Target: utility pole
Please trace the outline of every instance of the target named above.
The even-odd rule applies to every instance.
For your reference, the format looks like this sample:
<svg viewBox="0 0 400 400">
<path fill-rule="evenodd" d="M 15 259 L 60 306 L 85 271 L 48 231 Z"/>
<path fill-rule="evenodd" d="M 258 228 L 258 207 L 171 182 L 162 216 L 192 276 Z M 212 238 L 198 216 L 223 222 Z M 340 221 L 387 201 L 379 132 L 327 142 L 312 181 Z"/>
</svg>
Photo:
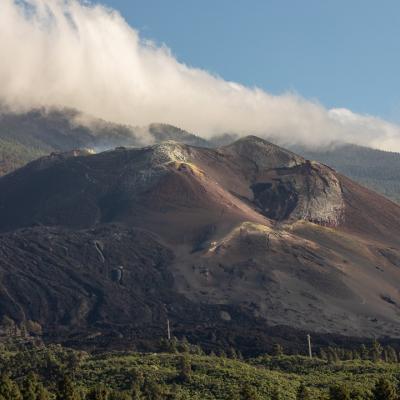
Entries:
<svg viewBox="0 0 400 400">
<path fill-rule="evenodd" d="M 167 333 L 168 339 L 170 342 L 171 338 L 170 323 L 169 319 L 167 319 Z"/>
<path fill-rule="evenodd" d="M 308 333 L 307 335 L 308 347 L 309 354 L 309 358 L 312 359 L 312 354 L 311 341 L 311 337 Z"/>
</svg>

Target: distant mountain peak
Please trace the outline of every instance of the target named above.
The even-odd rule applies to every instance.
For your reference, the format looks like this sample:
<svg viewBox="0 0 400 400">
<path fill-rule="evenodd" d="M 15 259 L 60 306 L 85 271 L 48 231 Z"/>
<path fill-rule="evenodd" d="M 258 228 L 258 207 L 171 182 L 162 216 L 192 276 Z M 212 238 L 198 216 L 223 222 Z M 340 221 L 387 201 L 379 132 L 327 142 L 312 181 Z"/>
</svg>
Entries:
<svg viewBox="0 0 400 400">
<path fill-rule="evenodd" d="M 304 164 L 305 160 L 303 157 L 299 156 L 292 152 L 261 138 L 251 135 L 242 138 L 229 145 L 224 147 L 227 151 L 235 153 L 241 157 L 251 160 L 256 164 L 258 168 L 263 169 L 287 167 Z"/>
</svg>

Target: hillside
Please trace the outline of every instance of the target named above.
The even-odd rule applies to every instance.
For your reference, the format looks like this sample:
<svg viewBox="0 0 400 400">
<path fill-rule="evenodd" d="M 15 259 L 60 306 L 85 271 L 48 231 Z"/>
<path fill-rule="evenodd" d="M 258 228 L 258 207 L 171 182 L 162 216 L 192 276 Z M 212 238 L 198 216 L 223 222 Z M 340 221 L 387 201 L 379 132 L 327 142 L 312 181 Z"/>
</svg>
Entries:
<svg viewBox="0 0 400 400">
<path fill-rule="evenodd" d="M 0 179 L 0 261 L 2 314 L 20 324 L 30 320 L 40 325 L 46 337 L 88 343 L 94 336 L 99 346 L 122 343 L 150 344 L 162 336 L 168 318 L 174 330 L 199 342 L 261 351 L 270 347 L 274 338 L 293 344 L 308 331 L 316 332 L 316 340 L 322 343 L 342 337 L 399 337 L 400 231 L 400 207 L 319 163 L 313 162 L 256 137 L 246 137 L 228 146 L 212 149 L 167 142 L 142 148 L 122 148 L 97 154 L 78 151 L 44 157 Z"/>
<path fill-rule="evenodd" d="M 194 145 L 206 145 L 206 141 L 190 133 L 166 124 L 152 124 L 148 127 L 135 127 L 112 123 L 83 114 L 76 110 L 66 109 L 38 109 L 23 113 L 11 113 L 0 109 L 0 176 L 12 171 L 41 156 L 47 155 L 53 152 L 64 152 L 79 149 L 92 149 L 96 151 L 102 151 L 121 146 L 141 146 L 147 143 L 159 142 L 171 139 Z"/>
<path fill-rule="evenodd" d="M 384 195 L 389 198 L 400 203 L 400 154 L 378 150 L 356 145 L 346 144 L 336 146 L 329 149 L 325 149 L 312 151 L 303 147 L 296 146 L 292 149 L 305 157 L 305 158 L 319 161 L 334 168 L 339 172 L 347 176 L 361 184 Z"/>
</svg>

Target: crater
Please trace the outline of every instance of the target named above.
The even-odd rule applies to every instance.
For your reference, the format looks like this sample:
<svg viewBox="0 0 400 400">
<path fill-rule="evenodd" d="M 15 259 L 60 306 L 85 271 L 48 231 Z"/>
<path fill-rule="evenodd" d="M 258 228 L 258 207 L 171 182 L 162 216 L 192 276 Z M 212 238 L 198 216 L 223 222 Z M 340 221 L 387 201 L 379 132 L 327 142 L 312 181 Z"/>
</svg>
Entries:
<svg viewBox="0 0 400 400">
<path fill-rule="evenodd" d="M 262 213 L 269 218 L 280 221 L 288 218 L 298 205 L 298 195 L 294 187 L 291 182 L 283 182 L 279 180 L 271 182 L 263 182 L 257 183 L 251 186 L 254 198 L 254 203 L 260 208 Z"/>
</svg>

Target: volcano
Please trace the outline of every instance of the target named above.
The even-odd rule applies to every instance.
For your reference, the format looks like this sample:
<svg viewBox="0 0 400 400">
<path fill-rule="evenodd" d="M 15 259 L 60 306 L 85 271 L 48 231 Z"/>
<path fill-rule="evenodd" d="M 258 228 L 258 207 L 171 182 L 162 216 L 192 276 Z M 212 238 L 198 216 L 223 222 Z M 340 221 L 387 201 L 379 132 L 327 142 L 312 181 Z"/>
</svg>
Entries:
<svg viewBox="0 0 400 400">
<path fill-rule="evenodd" d="M 44 337 L 90 343 L 94 341 L 145 343 L 155 342 L 164 335 L 166 321 L 170 320 L 174 332 L 209 345 L 219 341 L 242 348 L 263 349 L 278 337 L 288 342 L 297 340 L 293 332 L 312 332 L 319 337 L 400 337 L 400 206 L 359 185 L 325 165 L 309 160 L 254 136 L 248 136 L 222 148 L 210 149 L 169 141 L 141 148 L 121 148 L 97 154 L 79 150 L 46 156 L 0 178 L 0 282 L 2 318 L 19 326 L 39 326 Z"/>
</svg>

